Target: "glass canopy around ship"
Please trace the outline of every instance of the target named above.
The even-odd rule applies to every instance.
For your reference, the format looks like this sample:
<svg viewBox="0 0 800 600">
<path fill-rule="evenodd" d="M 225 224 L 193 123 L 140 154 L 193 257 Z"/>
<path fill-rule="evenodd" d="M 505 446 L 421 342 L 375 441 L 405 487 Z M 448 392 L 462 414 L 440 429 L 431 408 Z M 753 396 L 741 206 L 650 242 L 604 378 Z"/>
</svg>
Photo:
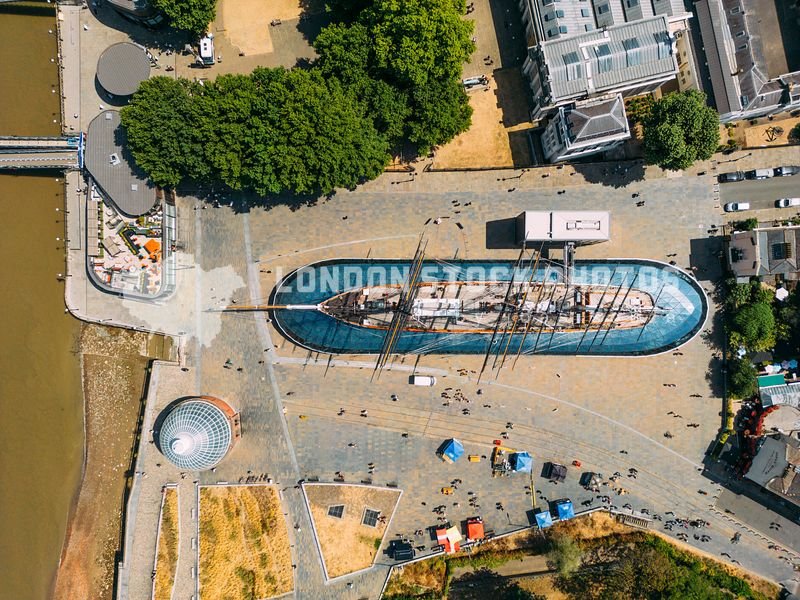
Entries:
<svg viewBox="0 0 800 600">
<path fill-rule="evenodd" d="M 674 349 L 692 339 L 703 328 L 708 310 L 706 295 L 696 280 L 684 271 L 662 262 L 638 259 L 576 260 L 572 270 L 569 285 L 593 285 L 625 290 L 630 286 L 651 295 L 658 309 L 642 328 L 632 329 L 601 328 L 590 331 L 546 331 L 526 335 L 519 331 L 497 336 L 481 333 L 402 331 L 397 338 L 393 353 L 430 354 L 484 354 L 495 344 L 500 344 L 512 353 L 536 354 L 630 356 L 656 354 Z M 269 303 L 274 306 L 299 305 L 306 310 L 273 309 L 273 321 L 281 333 L 296 344 L 316 351 L 355 354 L 379 354 L 386 331 L 366 328 L 334 318 L 318 310 L 307 310 L 337 294 L 363 286 L 393 284 L 403 285 L 412 263 L 407 260 L 329 260 L 328 261 L 309 265 L 290 274 L 273 291 Z M 520 269 L 516 262 L 477 260 L 442 261 L 425 260 L 419 281 L 470 281 L 486 276 L 495 281 L 524 281 L 531 277 L 531 270 Z M 532 277 L 533 281 L 559 282 L 564 280 L 564 266 L 556 263 L 538 266 Z"/>
<path fill-rule="evenodd" d="M 220 408 L 204 400 L 187 400 L 174 408 L 165 418 L 159 432 L 160 449 L 166 458 L 181 469 L 199 471 L 211 469 L 225 456 L 231 444 L 232 434 L 230 421 Z"/>
</svg>

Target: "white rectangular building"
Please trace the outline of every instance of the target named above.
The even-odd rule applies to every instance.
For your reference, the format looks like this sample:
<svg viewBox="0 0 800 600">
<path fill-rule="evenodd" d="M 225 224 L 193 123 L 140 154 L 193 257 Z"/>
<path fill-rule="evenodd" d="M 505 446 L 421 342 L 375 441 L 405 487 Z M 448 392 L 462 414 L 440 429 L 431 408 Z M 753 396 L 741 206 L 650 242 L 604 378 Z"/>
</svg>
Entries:
<svg viewBox="0 0 800 600">
<path fill-rule="evenodd" d="M 537 242 L 542 242 L 590 244 L 610 240 L 610 216 L 608 212 L 598 211 L 525 211 L 516 218 L 516 240 L 518 244 Z"/>
</svg>

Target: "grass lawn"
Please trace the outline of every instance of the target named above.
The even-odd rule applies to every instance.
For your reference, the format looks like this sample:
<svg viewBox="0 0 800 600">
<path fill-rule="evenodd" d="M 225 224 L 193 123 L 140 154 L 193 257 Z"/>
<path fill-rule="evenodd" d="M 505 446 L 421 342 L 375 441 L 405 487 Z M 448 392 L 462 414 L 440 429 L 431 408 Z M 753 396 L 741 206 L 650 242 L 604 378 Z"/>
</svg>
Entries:
<svg viewBox="0 0 800 600">
<path fill-rule="evenodd" d="M 164 491 L 164 497 L 160 520 L 160 528 L 156 566 L 156 572 L 154 596 L 154 600 L 170 600 L 174 583 L 178 557 L 178 488 L 168 487 Z"/>
<path fill-rule="evenodd" d="M 388 521 L 394 510 L 401 493 L 397 490 L 353 485 L 323 485 L 307 484 L 303 487 L 310 506 L 316 536 L 322 550 L 328 577 L 332 578 L 363 569 L 371 566 L 381 546 Z M 366 509 L 377 511 L 384 519 L 377 521 L 374 526 L 364 525 L 362 521 Z M 328 515 L 330 506 L 344 506 L 341 518 Z"/>
<path fill-rule="evenodd" d="M 246 600 L 266 598 L 283 594 L 292 590 L 293 578 L 288 533 L 277 492 L 272 486 L 216 486 L 200 488 L 200 591 L 204 600 Z"/>
</svg>

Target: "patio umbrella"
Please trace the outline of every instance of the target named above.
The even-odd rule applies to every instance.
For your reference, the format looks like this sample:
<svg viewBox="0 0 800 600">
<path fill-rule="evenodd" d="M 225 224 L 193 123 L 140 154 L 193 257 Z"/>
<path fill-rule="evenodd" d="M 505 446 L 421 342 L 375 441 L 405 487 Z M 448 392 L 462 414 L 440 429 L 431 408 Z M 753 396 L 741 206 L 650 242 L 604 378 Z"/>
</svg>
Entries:
<svg viewBox="0 0 800 600">
<path fill-rule="evenodd" d="M 789 362 L 786 360 L 785 360 L 781 362 L 781 365 L 782 369 L 786 369 L 790 368 L 789 366 Z"/>
<path fill-rule="evenodd" d="M 798 362 L 796 359 L 792 359 L 788 361 L 789 368 L 792 369 L 796 369 L 798 366 Z"/>
</svg>

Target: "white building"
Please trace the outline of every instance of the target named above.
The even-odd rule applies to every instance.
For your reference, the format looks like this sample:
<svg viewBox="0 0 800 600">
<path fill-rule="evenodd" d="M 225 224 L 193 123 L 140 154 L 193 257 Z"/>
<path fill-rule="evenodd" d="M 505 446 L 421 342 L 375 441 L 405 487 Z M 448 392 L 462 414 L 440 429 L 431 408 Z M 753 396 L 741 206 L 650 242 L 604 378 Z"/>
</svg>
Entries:
<svg viewBox="0 0 800 600">
<path fill-rule="evenodd" d="M 545 159 L 551 163 L 582 157 L 612 149 L 631 137 L 628 121 L 626 117 L 622 96 L 618 94 L 612 98 L 586 101 L 567 106 L 560 106 L 555 116 L 550 119 L 541 137 L 541 142 Z"/>
<path fill-rule="evenodd" d="M 598 211 L 525 211 L 516 217 L 516 233 L 517 243 L 541 242 L 590 244 L 610 240 L 610 217 L 608 212 Z"/>
</svg>

